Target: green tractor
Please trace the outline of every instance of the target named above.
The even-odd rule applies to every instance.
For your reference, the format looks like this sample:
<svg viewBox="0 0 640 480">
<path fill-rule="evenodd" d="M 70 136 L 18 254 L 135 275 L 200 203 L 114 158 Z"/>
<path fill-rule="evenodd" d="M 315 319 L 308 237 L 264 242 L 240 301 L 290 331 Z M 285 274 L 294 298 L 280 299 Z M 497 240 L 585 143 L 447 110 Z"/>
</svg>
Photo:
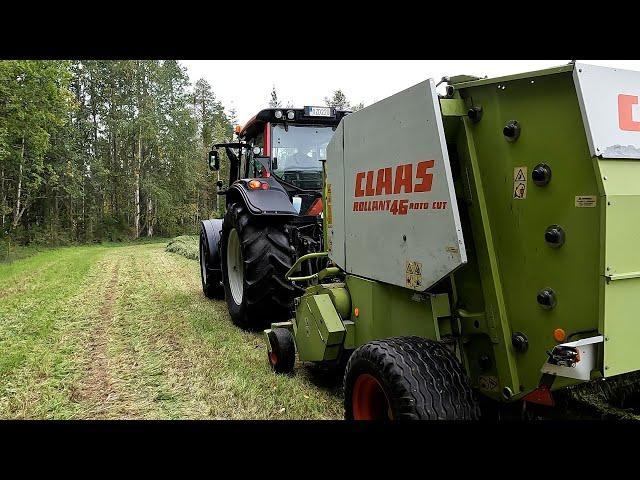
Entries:
<svg viewBox="0 0 640 480">
<path fill-rule="evenodd" d="M 299 256 L 285 275 L 290 284 L 305 291 L 295 299 L 295 316 L 290 320 L 275 322 L 265 332 L 269 361 L 276 373 L 292 372 L 296 360 L 317 364 L 346 363 L 343 382 L 346 419 L 478 419 L 480 403 L 517 405 L 518 411 L 553 406 L 559 393 L 578 384 L 591 385 L 640 370 L 637 343 L 640 339 L 640 251 L 636 248 L 640 235 L 640 73 L 573 63 L 557 68 L 493 79 L 461 76 L 446 78 L 446 95 L 438 95 L 433 79 L 426 81 L 343 118 L 327 148 L 324 189 L 324 250 Z M 305 262 L 327 262 L 315 272 L 302 268 Z"/>
<path fill-rule="evenodd" d="M 225 299 L 233 322 L 244 329 L 261 330 L 274 321 L 291 318 L 293 299 L 302 293 L 302 289 L 285 280 L 284 275 L 300 256 L 323 250 L 322 225 L 322 160 L 326 155 L 326 147 L 342 117 L 348 113 L 331 107 L 306 107 L 302 109 L 266 109 L 261 111 L 242 128 L 237 128 L 237 141 L 214 145 L 209 155 L 209 167 L 214 170 L 220 169 L 220 148 L 225 150 L 229 163 L 228 188 L 218 181 L 218 195 L 225 196 L 226 212 L 224 219 L 209 219 L 201 222 L 199 259 L 203 292 L 210 299 Z M 307 263 L 306 268 L 315 268 L 319 265 Z"/>
</svg>

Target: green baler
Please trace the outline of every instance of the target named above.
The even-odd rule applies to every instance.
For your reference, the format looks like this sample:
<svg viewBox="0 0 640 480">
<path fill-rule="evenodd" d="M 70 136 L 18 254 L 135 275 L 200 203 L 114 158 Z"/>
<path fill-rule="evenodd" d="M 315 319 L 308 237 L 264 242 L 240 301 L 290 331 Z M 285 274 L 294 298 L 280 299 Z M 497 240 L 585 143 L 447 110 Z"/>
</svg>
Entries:
<svg viewBox="0 0 640 480">
<path fill-rule="evenodd" d="M 295 319 L 273 325 L 265 332 L 272 366 L 278 373 L 292 370 L 296 351 L 301 361 L 324 363 L 348 361 L 344 377 L 346 418 L 414 418 L 439 419 L 478 418 L 478 394 L 500 402 L 524 401 L 552 406 L 554 391 L 574 384 L 640 370 L 640 321 L 636 319 L 640 304 L 640 160 L 640 73 L 573 63 L 557 68 L 493 79 L 464 76 L 448 78 L 447 95 L 438 95 L 431 79 L 343 118 L 326 152 L 324 206 L 325 248 L 330 267 L 307 277 L 296 276 L 307 257 L 301 257 L 288 274 L 289 280 L 308 285 L 305 294 L 296 300 Z"/>
</svg>

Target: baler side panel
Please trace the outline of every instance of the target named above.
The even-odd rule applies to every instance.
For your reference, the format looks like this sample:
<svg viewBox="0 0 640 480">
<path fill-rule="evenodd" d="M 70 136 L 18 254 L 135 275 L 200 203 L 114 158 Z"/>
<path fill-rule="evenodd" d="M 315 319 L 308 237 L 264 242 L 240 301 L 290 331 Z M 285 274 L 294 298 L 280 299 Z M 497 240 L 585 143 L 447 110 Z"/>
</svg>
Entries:
<svg viewBox="0 0 640 480">
<path fill-rule="evenodd" d="M 345 203 L 344 184 L 345 180 L 344 169 L 344 150 L 343 146 L 345 121 L 340 122 L 327 148 L 327 160 L 325 164 L 326 173 L 325 192 L 325 206 L 324 219 L 327 236 L 327 244 L 326 248 L 332 261 L 342 269 L 346 269 L 345 246 Z"/>
<path fill-rule="evenodd" d="M 351 297 L 352 319 L 355 324 L 355 344 L 359 346 L 372 340 L 397 336 L 415 335 L 440 340 L 440 335 L 438 328 L 438 323 L 434 317 L 431 302 L 431 296 L 415 292 L 408 289 L 363 278 L 352 275 L 347 275 L 346 284 Z M 358 308 L 358 317 L 354 312 Z"/>
<path fill-rule="evenodd" d="M 640 209 L 640 160 L 620 160 L 602 159 L 598 161 L 606 194 L 606 200 L 601 208 L 605 209 L 605 261 L 601 275 L 604 292 L 604 324 L 602 330 L 605 336 L 604 351 L 604 376 L 610 376 L 640 370 L 640 357 L 636 354 L 640 335 L 640 322 L 637 317 L 640 310 L 640 234 L 640 224 L 638 220 Z"/>
<path fill-rule="evenodd" d="M 497 285 L 502 291 L 507 322 L 494 348 L 497 363 L 506 354 L 516 366 L 518 384 L 514 384 L 516 397 L 536 388 L 540 379 L 540 368 L 547 358 L 546 351 L 555 346 L 554 329 L 562 328 L 567 334 L 598 328 L 600 265 L 600 210 L 575 203 L 578 196 L 595 197 L 598 206 L 601 200 L 571 73 L 564 71 L 534 78 L 520 78 L 496 84 L 484 84 L 461 90 L 462 97 L 484 109 L 480 123 L 469 124 L 478 161 L 482 192 L 486 202 L 487 218 L 485 228 L 490 228 L 497 260 Z M 545 243 L 545 230 L 556 223 L 566 231 L 565 245 L 554 249 Z M 531 177 L 531 172 L 540 162 L 549 165 L 552 171 L 551 181 L 545 186 L 536 186 Z M 537 293 L 546 287 L 553 288 L 558 302 L 553 309 L 543 309 L 536 301 Z M 517 120 L 521 127 L 520 137 L 514 142 L 507 141 L 503 134 L 503 128 L 510 120 Z M 523 332 L 528 340 L 528 350 L 518 353 L 509 342 L 513 332 Z M 516 175 L 521 169 L 526 182 L 524 198 L 515 198 Z M 487 297 L 487 315 L 499 315 L 498 306 Z M 487 254 L 477 237 L 481 232 L 473 231 L 479 258 Z M 480 213 L 476 202 L 469 205 L 470 215 L 479 219 Z M 557 379 L 554 388 L 569 384 L 571 380 Z M 465 290 L 457 289 L 460 303 L 465 304 Z M 469 350 L 478 355 L 472 340 Z"/>
<path fill-rule="evenodd" d="M 640 242 L 640 223 L 638 219 L 640 202 L 640 72 L 577 63 L 573 72 L 573 77 L 584 125 L 601 192 L 600 202 L 597 208 L 603 220 L 601 224 L 604 229 L 601 239 L 603 253 L 600 264 L 600 330 L 604 335 L 603 375 L 610 376 L 640 370 L 640 358 L 637 354 L 637 340 L 640 336 L 640 324 L 637 313 L 640 308 L 640 251 L 637 247 Z"/>
</svg>

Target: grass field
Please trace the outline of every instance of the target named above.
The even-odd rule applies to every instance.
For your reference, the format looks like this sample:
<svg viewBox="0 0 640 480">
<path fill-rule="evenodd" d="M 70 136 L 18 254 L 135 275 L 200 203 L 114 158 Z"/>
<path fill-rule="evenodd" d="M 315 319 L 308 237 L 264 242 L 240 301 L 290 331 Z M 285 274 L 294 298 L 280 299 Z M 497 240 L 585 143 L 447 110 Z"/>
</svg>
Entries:
<svg viewBox="0 0 640 480">
<path fill-rule="evenodd" d="M 232 325 L 224 303 L 208 300 L 201 293 L 198 262 L 165 251 L 165 243 L 107 245 L 53 249 L 0 266 L 0 418 L 113 419 L 342 419 L 342 399 L 338 381 L 321 377 L 298 364 L 294 376 L 275 376 L 269 369 L 261 335 L 242 331 Z"/>
</svg>

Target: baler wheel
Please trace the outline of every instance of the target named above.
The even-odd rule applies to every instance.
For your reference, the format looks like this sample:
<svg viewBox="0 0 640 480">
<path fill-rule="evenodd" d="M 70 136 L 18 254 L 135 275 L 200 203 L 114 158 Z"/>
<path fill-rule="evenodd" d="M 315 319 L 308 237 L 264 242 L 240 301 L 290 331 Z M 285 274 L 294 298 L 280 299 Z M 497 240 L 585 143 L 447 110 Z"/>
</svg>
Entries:
<svg viewBox="0 0 640 480">
<path fill-rule="evenodd" d="M 345 419 L 442 420 L 477 420 L 481 414 L 465 372 L 457 359 L 442 343 L 419 337 L 412 336 L 391 338 L 369 342 L 356 349 L 349 359 L 344 379 Z"/>
<path fill-rule="evenodd" d="M 272 345 L 272 351 L 268 352 L 268 357 L 270 365 L 274 372 L 283 374 L 290 373 L 293 371 L 295 363 L 295 345 L 292 333 L 287 328 L 277 328 L 273 330 L 274 337 Z"/>
</svg>

